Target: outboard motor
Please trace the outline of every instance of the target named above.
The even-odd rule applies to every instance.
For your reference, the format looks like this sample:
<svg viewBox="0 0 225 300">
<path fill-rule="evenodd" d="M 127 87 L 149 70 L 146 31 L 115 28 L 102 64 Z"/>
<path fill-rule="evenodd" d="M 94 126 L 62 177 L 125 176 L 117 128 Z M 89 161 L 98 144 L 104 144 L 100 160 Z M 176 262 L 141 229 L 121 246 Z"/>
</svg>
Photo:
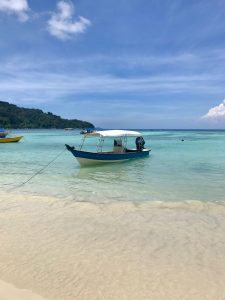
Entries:
<svg viewBox="0 0 225 300">
<path fill-rule="evenodd" d="M 136 148 L 138 151 L 142 151 L 144 149 L 145 141 L 143 137 L 141 136 L 139 137 L 137 137 L 135 142 L 136 144 Z"/>
</svg>

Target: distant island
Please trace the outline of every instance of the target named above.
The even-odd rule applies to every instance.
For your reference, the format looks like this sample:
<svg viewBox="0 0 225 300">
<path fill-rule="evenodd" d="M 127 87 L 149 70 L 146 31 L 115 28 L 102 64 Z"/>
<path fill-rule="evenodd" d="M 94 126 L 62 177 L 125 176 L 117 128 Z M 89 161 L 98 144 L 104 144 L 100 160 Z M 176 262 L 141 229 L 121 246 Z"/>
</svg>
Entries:
<svg viewBox="0 0 225 300">
<path fill-rule="evenodd" d="M 93 128 L 94 126 L 92 123 L 75 119 L 64 119 L 59 116 L 55 115 L 50 112 L 46 113 L 39 109 L 31 109 L 27 108 L 19 107 L 13 104 L 7 103 L 9 102 L 0 101 L 0 127 L 19 129 L 25 129 L 23 128 L 34 129 L 44 129 L 55 128 L 59 129 L 66 128 Z"/>
</svg>

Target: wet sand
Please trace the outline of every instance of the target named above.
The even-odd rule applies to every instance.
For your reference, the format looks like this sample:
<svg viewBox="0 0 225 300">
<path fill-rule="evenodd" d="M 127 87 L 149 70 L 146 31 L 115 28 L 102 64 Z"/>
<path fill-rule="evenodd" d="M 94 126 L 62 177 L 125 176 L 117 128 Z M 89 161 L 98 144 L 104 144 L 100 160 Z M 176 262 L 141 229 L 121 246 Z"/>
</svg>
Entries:
<svg viewBox="0 0 225 300">
<path fill-rule="evenodd" d="M 147 202 L 137 203 L 121 202 L 96 204 L 85 202 L 64 201 L 52 198 L 0 193 L 0 279 L 20 289 L 26 289 L 49 300 L 104 300 L 112 300 L 116 299 L 127 300 L 168 300 L 185 299 L 202 300 L 208 299 L 212 300 L 225 299 L 225 209 L 225 205 L 192 201 L 180 203 Z M 0 299 L 5 300 L 3 292 L 0 285 Z"/>
</svg>

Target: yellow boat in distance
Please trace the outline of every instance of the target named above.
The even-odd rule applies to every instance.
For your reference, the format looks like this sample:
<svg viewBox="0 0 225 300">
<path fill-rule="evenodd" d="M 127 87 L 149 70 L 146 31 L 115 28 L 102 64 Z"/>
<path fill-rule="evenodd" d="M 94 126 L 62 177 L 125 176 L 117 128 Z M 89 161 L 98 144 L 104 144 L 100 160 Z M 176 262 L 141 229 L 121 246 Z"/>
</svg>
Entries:
<svg viewBox="0 0 225 300">
<path fill-rule="evenodd" d="M 2 138 L 0 138 L 0 143 L 13 143 L 18 142 L 24 137 L 22 136 L 18 136 L 16 137 Z"/>
<path fill-rule="evenodd" d="M 0 138 L 5 138 L 8 134 L 12 133 L 11 132 L 4 129 L 5 128 L 0 128 Z"/>
</svg>

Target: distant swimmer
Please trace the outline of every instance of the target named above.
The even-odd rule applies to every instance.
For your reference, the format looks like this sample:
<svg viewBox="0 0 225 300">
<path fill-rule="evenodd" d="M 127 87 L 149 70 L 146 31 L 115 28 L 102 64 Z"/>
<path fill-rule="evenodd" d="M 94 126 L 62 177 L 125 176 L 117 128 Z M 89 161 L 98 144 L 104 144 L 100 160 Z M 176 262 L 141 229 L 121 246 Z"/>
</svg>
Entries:
<svg viewBox="0 0 225 300">
<path fill-rule="evenodd" d="M 184 140 L 185 139 L 181 139 L 182 143 Z"/>
</svg>

